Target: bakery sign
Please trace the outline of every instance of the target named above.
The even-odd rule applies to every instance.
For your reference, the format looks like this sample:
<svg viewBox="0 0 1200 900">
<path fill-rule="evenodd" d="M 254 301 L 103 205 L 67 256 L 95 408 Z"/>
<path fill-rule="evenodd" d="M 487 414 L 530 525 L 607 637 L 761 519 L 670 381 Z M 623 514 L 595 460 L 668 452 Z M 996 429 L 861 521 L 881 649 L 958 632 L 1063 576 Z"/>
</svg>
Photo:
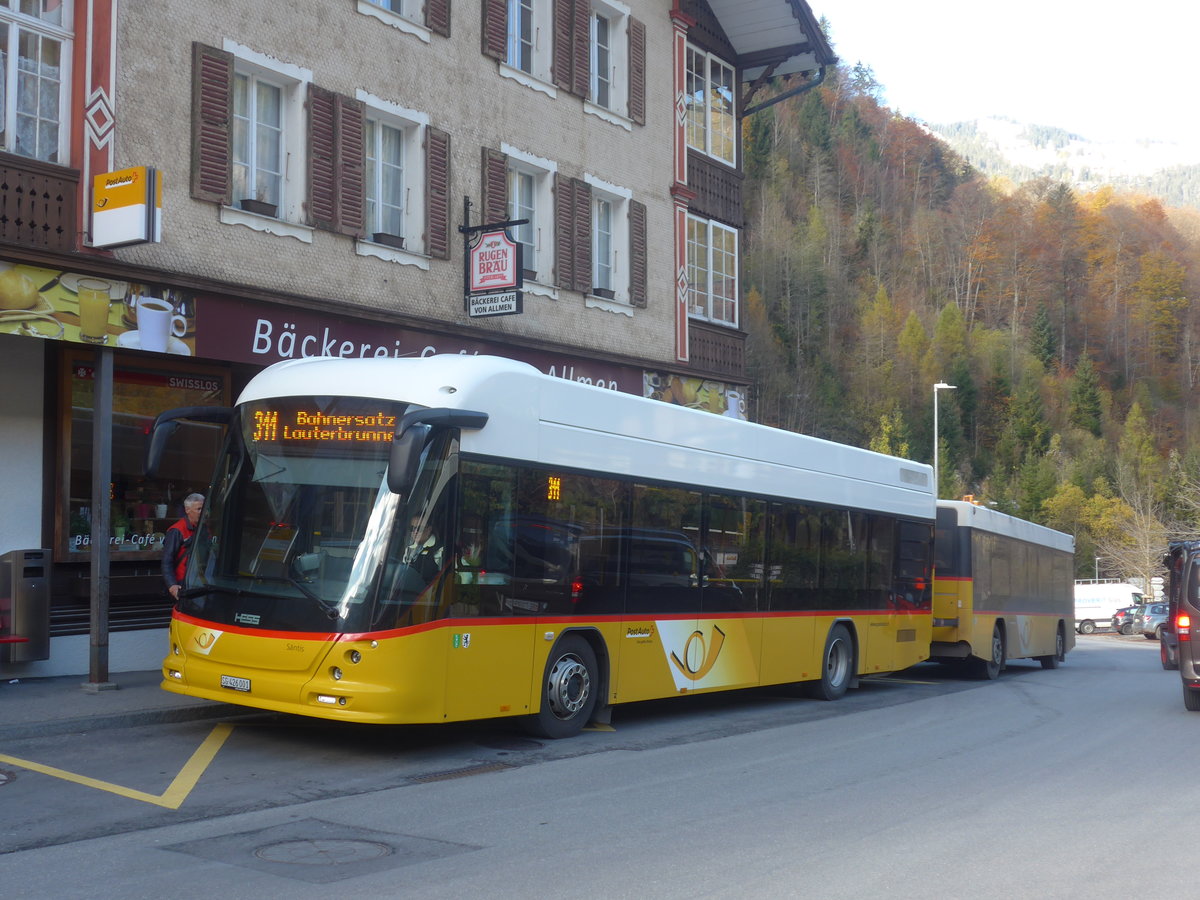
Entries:
<svg viewBox="0 0 1200 900">
<path fill-rule="evenodd" d="M 522 245 L 511 238 L 505 227 L 483 226 L 472 236 L 467 255 L 467 289 L 463 304 L 469 317 L 474 318 L 518 314 L 522 313 L 523 262 Z"/>
</svg>

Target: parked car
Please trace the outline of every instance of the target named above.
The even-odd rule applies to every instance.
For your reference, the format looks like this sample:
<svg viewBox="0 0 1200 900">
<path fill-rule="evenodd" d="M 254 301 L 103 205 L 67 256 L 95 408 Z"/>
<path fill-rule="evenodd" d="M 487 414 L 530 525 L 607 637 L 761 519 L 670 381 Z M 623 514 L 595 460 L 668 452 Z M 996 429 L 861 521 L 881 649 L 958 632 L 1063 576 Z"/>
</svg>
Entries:
<svg viewBox="0 0 1200 900">
<path fill-rule="evenodd" d="M 1130 635 L 1134 633 L 1134 618 L 1139 607 L 1137 605 L 1120 608 L 1112 615 L 1111 626 L 1113 630 L 1125 635 Z"/>
<path fill-rule="evenodd" d="M 1145 638 L 1161 640 L 1164 626 L 1169 614 L 1169 608 L 1167 604 L 1158 602 L 1143 605 L 1135 617 L 1135 630 L 1141 633 Z"/>
</svg>

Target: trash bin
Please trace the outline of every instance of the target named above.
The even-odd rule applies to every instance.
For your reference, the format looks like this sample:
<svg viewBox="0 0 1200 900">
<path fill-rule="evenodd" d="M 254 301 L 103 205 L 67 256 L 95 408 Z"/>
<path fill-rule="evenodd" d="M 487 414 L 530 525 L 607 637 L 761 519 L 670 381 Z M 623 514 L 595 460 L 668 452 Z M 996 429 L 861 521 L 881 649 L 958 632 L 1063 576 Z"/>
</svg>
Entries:
<svg viewBox="0 0 1200 900">
<path fill-rule="evenodd" d="M 49 549 L 13 550 L 0 555 L 0 663 L 17 663 L 49 659 L 51 554 Z"/>
</svg>

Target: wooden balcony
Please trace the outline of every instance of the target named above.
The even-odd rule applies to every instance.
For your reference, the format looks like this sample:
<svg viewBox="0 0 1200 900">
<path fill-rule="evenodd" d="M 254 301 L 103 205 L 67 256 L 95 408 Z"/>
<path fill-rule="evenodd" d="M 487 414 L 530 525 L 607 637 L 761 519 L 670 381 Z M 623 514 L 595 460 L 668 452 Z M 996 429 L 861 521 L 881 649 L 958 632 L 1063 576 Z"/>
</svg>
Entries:
<svg viewBox="0 0 1200 900">
<path fill-rule="evenodd" d="M 689 335 L 689 362 L 692 367 L 708 374 L 723 376 L 735 381 L 743 381 L 745 373 L 745 332 L 725 327 L 717 326 L 692 318 L 688 323 Z"/>
<path fill-rule="evenodd" d="M 742 228 L 745 224 L 742 193 L 743 177 L 742 173 L 693 150 L 688 150 L 688 186 L 696 195 L 690 206 L 690 212 L 722 222 L 734 228 Z"/>
<path fill-rule="evenodd" d="M 53 252 L 71 252 L 77 249 L 79 192 L 79 171 L 7 153 L 0 153 L 0 242 Z"/>
</svg>

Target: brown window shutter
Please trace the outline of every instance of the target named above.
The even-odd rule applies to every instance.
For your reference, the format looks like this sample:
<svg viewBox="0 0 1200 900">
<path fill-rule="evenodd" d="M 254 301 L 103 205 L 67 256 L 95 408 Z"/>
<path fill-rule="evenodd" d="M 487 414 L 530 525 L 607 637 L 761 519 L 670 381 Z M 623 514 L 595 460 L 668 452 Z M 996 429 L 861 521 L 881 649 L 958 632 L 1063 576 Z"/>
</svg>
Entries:
<svg viewBox="0 0 1200 900">
<path fill-rule="evenodd" d="M 425 25 L 433 32 L 444 37 L 450 37 L 450 14 L 451 0 L 425 0 Z"/>
<path fill-rule="evenodd" d="M 308 213 L 309 225 L 327 230 L 335 230 L 337 222 L 336 127 L 336 102 L 334 93 L 310 83 L 308 89 L 309 124 L 308 143 L 309 169 L 308 192 Z"/>
<path fill-rule="evenodd" d="M 484 55 L 500 60 L 505 60 L 507 49 L 507 0 L 482 0 L 482 51 Z"/>
<path fill-rule="evenodd" d="M 335 152 L 337 184 L 337 232 L 353 236 L 362 235 L 364 230 L 365 202 L 365 105 L 362 101 L 339 94 L 336 98 L 337 123 Z"/>
<path fill-rule="evenodd" d="M 628 113 L 631 120 L 638 125 L 645 125 L 646 56 L 645 25 L 638 20 L 630 18 L 628 24 L 629 50 L 629 86 Z"/>
<path fill-rule="evenodd" d="M 426 140 L 426 188 L 427 218 L 426 252 L 433 258 L 448 259 L 450 250 L 450 134 L 428 126 Z"/>
<path fill-rule="evenodd" d="M 574 289 L 586 294 L 591 292 L 592 282 L 592 252 L 591 237 L 592 231 L 591 186 L 580 180 L 574 180 Z"/>
<path fill-rule="evenodd" d="M 507 220 L 509 216 L 507 188 L 507 157 L 501 152 L 488 147 L 482 147 L 482 206 L 481 213 L 484 223 L 493 223 Z"/>
<path fill-rule="evenodd" d="M 573 81 L 570 89 L 572 93 L 586 99 L 590 94 L 591 68 L 590 64 L 591 44 L 591 0 L 574 0 L 572 46 L 571 54 L 573 61 Z"/>
<path fill-rule="evenodd" d="M 553 35 L 552 74 L 555 85 L 560 89 L 570 91 L 573 83 L 572 79 L 573 69 L 572 40 L 575 0 L 553 0 Z"/>
<path fill-rule="evenodd" d="M 193 42 L 193 68 L 191 197 L 227 205 L 231 202 L 232 178 L 232 149 L 231 145 L 232 121 L 233 58 L 229 52 Z"/>
<path fill-rule="evenodd" d="M 646 206 L 638 201 L 629 201 L 630 261 L 630 303 L 635 307 L 646 308 L 648 299 L 647 232 Z"/>
<path fill-rule="evenodd" d="M 555 173 L 554 187 L 555 229 L 555 285 L 561 289 L 570 290 L 574 288 L 574 184 L 571 180 Z"/>
</svg>

